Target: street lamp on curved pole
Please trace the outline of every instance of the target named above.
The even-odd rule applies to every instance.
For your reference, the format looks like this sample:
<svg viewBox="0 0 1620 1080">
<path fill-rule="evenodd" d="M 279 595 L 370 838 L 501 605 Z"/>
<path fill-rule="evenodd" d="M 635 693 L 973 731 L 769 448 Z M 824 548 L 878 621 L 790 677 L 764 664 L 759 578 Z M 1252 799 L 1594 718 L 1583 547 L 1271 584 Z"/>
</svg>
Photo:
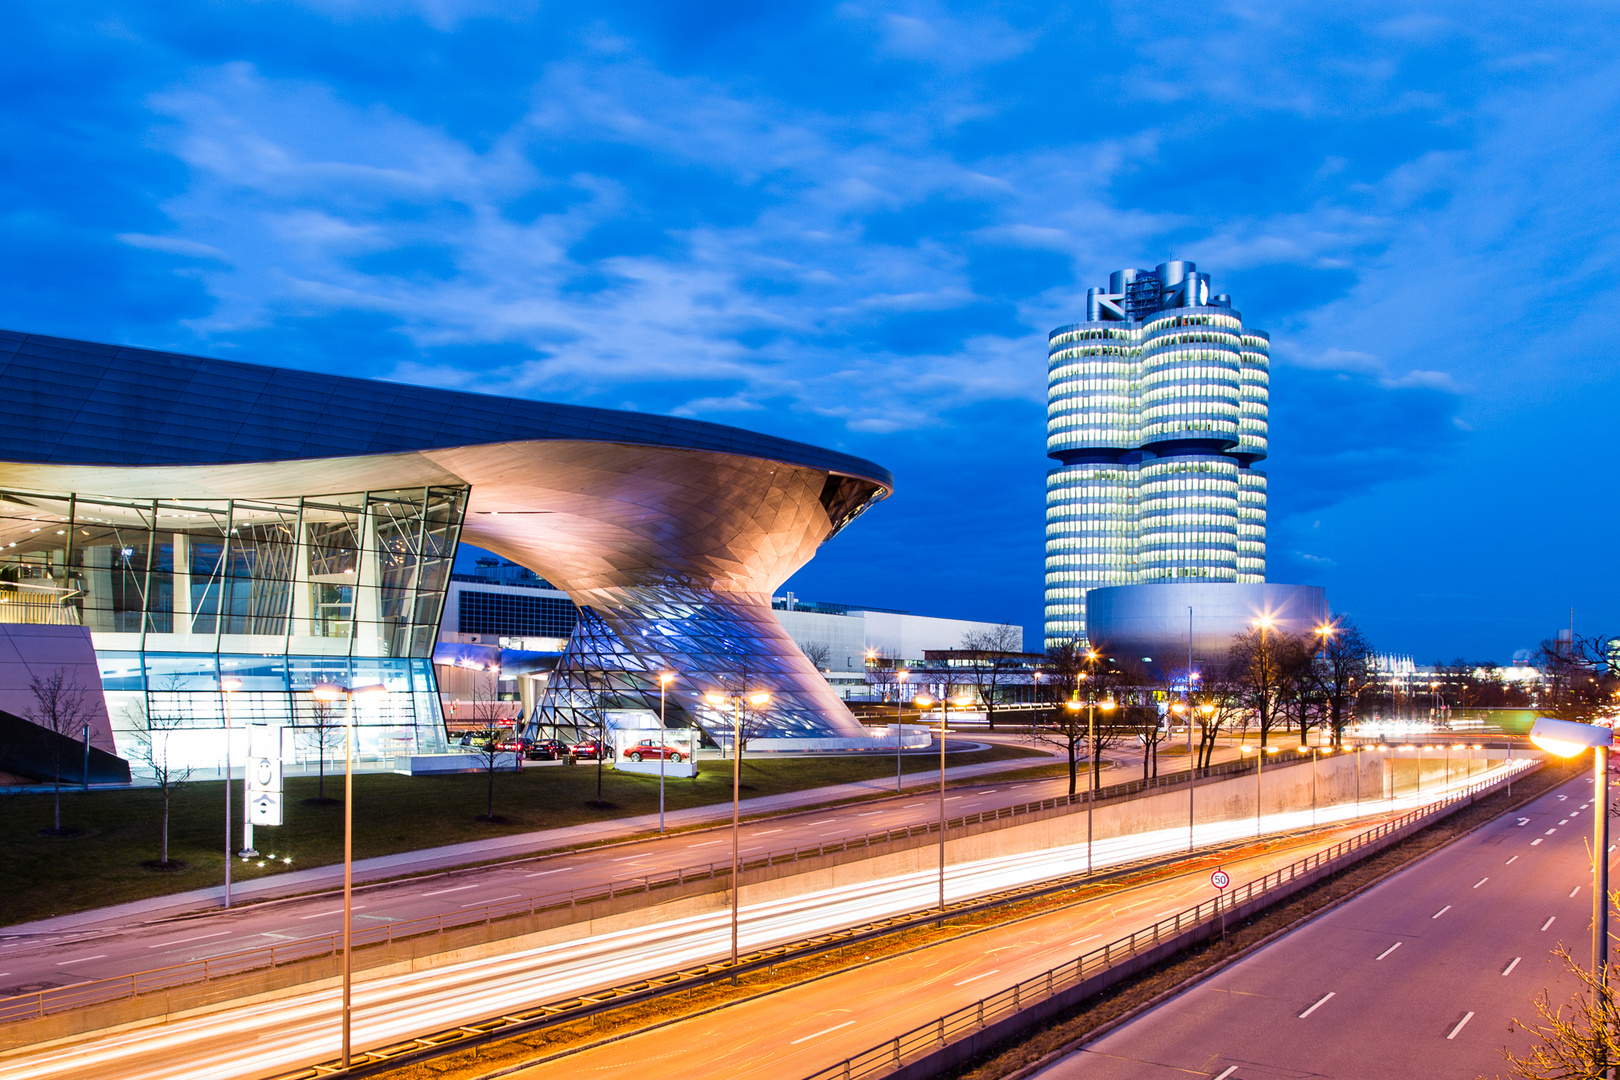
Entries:
<svg viewBox="0 0 1620 1080">
<path fill-rule="evenodd" d="M 343 896 L 342 1068 L 349 1069 L 351 1054 L 352 1008 L 352 825 L 354 741 L 353 720 L 354 699 L 386 692 L 384 685 L 377 684 L 346 688 L 332 683 L 319 683 L 311 687 L 311 694 L 317 701 L 332 702 L 341 698 L 346 699 L 345 732 L 344 859 Z"/>
<path fill-rule="evenodd" d="M 767 704 L 771 698 L 769 692 L 757 692 L 749 694 L 712 691 L 704 694 L 705 701 L 712 706 L 719 708 L 729 701 L 733 706 L 734 720 L 733 747 L 733 852 L 731 886 L 731 954 L 732 984 L 737 985 L 738 940 L 739 932 L 739 901 L 740 769 L 741 739 L 740 707 L 744 700 L 757 707 Z"/>
</svg>

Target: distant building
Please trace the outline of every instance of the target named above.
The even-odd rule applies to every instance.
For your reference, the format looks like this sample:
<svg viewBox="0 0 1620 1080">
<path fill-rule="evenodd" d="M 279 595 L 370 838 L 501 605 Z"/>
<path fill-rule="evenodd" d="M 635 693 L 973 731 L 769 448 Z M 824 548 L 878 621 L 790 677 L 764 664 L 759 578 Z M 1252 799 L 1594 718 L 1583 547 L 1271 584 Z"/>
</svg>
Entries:
<svg viewBox="0 0 1620 1080">
<path fill-rule="evenodd" d="M 1253 467 L 1267 452 L 1269 336 L 1246 326 L 1227 294 L 1210 295 L 1210 279 L 1190 262 L 1171 261 L 1152 270 L 1126 269 L 1112 273 L 1108 289 L 1089 289 L 1085 322 L 1059 327 L 1049 334 L 1048 456 L 1062 463 L 1047 474 L 1045 639 L 1048 646 L 1086 635 L 1086 591 L 1100 587 L 1189 579 L 1208 582 L 1262 583 L 1266 577 L 1266 477 Z"/>
</svg>

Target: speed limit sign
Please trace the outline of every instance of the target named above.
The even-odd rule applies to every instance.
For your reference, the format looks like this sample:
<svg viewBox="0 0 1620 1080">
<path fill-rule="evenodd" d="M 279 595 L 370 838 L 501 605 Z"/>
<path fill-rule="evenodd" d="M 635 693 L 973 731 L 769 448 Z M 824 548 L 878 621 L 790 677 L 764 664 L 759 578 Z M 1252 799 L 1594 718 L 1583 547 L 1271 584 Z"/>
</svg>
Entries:
<svg viewBox="0 0 1620 1080">
<path fill-rule="evenodd" d="M 1216 869 L 1211 876 L 1211 883 L 1217 890 L 1223 890 L 1229 886 L 1230 882 L 1230 877 L 1223 869 Z"/>
</svg>

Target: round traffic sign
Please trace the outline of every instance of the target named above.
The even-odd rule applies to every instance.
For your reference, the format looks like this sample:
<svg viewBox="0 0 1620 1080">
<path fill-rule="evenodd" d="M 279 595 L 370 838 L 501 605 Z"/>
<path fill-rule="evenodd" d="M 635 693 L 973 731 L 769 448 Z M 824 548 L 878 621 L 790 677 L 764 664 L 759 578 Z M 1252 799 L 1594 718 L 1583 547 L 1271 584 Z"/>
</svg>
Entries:
<svg viewBox="0 0 1620 1080">
<path fill-rule="evenodd" d="M 1211 876 L 1211 884 L 1219 890 L 1223 890 L 1229 886 L 1230 882 L 1230 877 L 1224 870 L 1216 869 Z"/>
</svg>

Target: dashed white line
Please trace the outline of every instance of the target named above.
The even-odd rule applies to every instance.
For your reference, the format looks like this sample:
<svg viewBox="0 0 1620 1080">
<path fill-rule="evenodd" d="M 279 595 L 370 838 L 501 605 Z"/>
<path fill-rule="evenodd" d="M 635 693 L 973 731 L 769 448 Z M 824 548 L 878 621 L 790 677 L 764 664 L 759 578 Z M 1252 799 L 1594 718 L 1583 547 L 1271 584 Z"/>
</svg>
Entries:
<svg viewBox="0 0 1620 1080">
<path fill-rule="evenodd" d="M 1472 886 L 1473 890 L 1478 888 L 1489 880 L 1488 876 L 1482 878 Z"/>
<path fill-rule="evenodd" d="M 1238 1066 L 1234 1065 L 1228 1067 L 1214 1078 L 1214 1080 L 1227 1080 L 1237 1070 Z"/>
<path fill-rule="evenodd" d="M 470 884 L 462 886 L 446 889 L 427 892 L 420 895 L 424 897 L 429 897 L 462 891 L 480 887 L 480 884 Z"/>
<path fill-rule="evenodd" d="M 992 969 L 992 970 L 975 975 L 955 983 L 953 985 L 958 987 L 985 977 L 998 973 L 999 969 Z"/>
<path fill-rule="evenodd" d="M 811 1040 L 853 1024 L 857 1021 L 853 1019 L 792 1041 L 791 1040 L 790 1045 L 797 1045 L 800 1043 Z"/>
<path fill-rule="evenodd" d="M 1516 855 L 1509 858 L 1504 865 L 1511 865 L 1512 862 L 1516 861 L 1520 856 Z"/>
<path fill-rule="evenodd" d="M 232 932 L 227 930 L 181 939 L 175 939 L 146 946 L 148 950 L 173 945 L 228 935 Z"/>
<path fill-rule="evenodd" d="M 525 877 L 530 878 L 549 875 L 565 871 L 574 867 L 563 867 L 550 870 L 526 874 Z"/>
<path fill-rule="evenodd" d="M 642 853 L 634 855 L 612 859 L 611 862 L 623 862 L 640 860 L 652 857 L 652 853 Z"/>
<path fill-rule="evenodd" d="M 1446 1037 L 1449 1040 L 1453 1040 L 1457 1035 L 1475 1014 L 1472 1010 L 1464 1015 L 1462 1019 L 1457 1024 Z"/>
<path fill-rule="evenodd" d="M 1543 838 L 1537 838 L 1531 842 L 1531 846 L 1536 846 L 1543 842 Z"/>
<path fill-rule="evenodd" d="M 1451 909 L 1452 905 L 1447 905 L 1431 916 L 1431 920 L 1437 919 Z"/>
<path fill-rule="evenodd" d="M 66 961 L 59 962 L 54 966 L 67 966 L 83 962 L 106 958 L 107 954 L 100 954 L 95 956 L 83 957 Z"/>
<path fill-rule="evenodd" d="M 1506 967 L 1501 973 L 1502 976 L 1506 976 L 1511 973 L 1521 960 L 1521 957 L 1515 957 Z"/>
<path fill-rule="evenodd" d="M 751 834 L 753 836 L 765 836 L 786 831 L 779 827 L 778 829 L 763 831 Z"/>
<path fill-rule="evenodd" d="M 1300 1014 L 1298 1018 L 1303 1019 L 1308 1017 L 1322 1005 L 1334 996 L 1336 992 L 1329 992 L 1313 1004 Z"/>
<path fill-rule="evenodd" d="M 1550 835 L 1556 831 L 1556 827 L 1550 828 L 1542 835 Z"/>
<path fill-rule="evenodd" d="M 332 915 L 341 914 L 343 909 L 341 907 L 298 917 L 299 921 L 302 921 L 314 918 Z M 351 910 L 357 911 L 363 908 L 354 906 Z"/>
<path fill-rule="evenodd" d="M 1556 916 L 1551 916 L 1539 929 L 1544 932 L 1552 925 L 1555 920 Z"/>
<path fill-rule="evenodd" d="M 814 822 L 806 823 L 807 826 L 812 826 L 826 824 L 835 822 L 838 819 L 824 819 Z"/>
<path fill-rule="evenodd" d="M 488 900 L 482 900 L 460 905 L 462 907 L 478 906 L 496 903 L 501 901 L 520 897 L 522 894 L 510 894 L 508 895 L 499 897 Z"/>
<path fill-rule="evenodd" d="M 1580 890 L 1580 886 L 1576 886 L 1571 892 L 1568 896 L 1568 898 L 1572 898 L 1576 896 Z"/>
<path fill-rule="evenodd" d="M 709 841 L 687 845 L 689 848 L 693 848 L 703 846 L 709 846 L 715 844 L 724 843 L 723 838 Z"/>
<path fill-rule="evenodd" d="M 1402 943 L 1397 941 L 1374 959 L 1380 961 L 1384 959 L 1400 947 Z"/>
<path fill-rule="evenodd" d="M 1568 819 L 1564 819 L 1557 822 L 1560 826 L 1568 824 Z"/>
<path fill-rule="evenodd" d="M 886 812 L 882 810 L 881 810 L 857 814 L 856 817 L 877 816 Z"/>
</svg>

